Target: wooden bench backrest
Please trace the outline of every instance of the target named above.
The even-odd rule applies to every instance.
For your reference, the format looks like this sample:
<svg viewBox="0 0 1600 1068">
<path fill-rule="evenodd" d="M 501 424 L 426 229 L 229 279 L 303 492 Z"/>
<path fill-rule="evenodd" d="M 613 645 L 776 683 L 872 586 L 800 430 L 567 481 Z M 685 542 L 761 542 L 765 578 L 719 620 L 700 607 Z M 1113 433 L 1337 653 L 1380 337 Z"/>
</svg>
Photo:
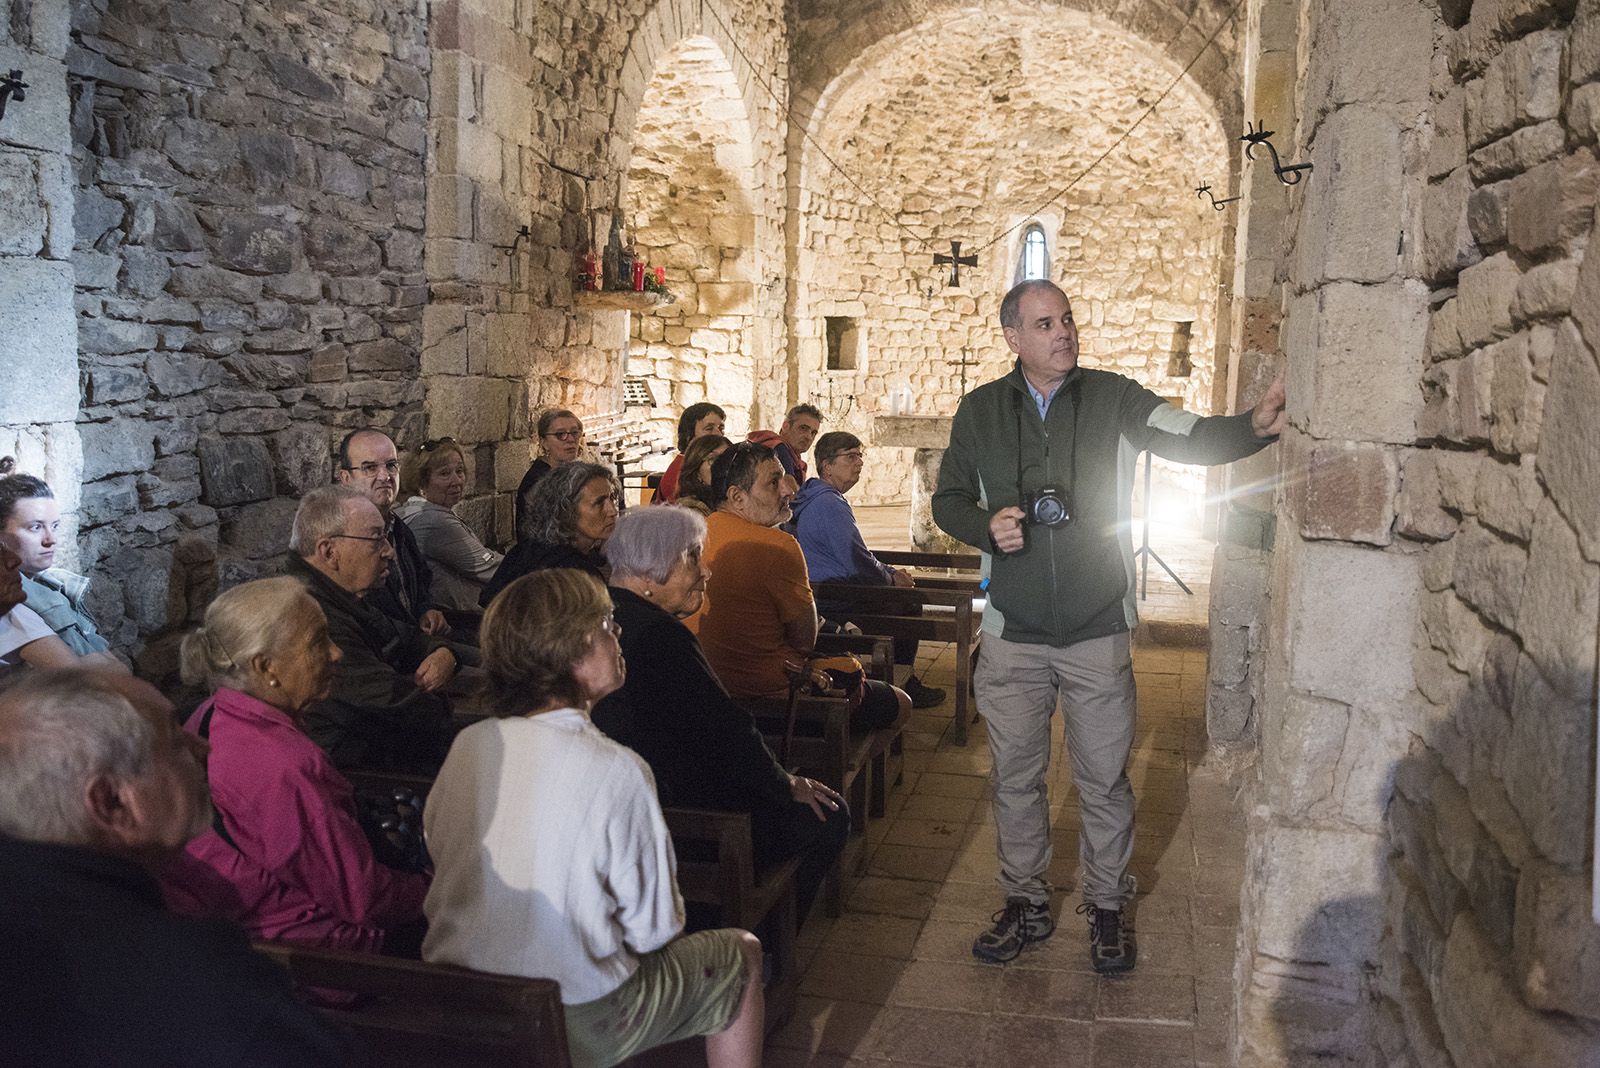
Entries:
<svg viewBox="0 0 1600 1068">
<path fill-rule="evenodd" d="M 288 968 L 298 986 L 352 992 L 362 996 L 354 1007 L 318 1009 L 324 1017 L 353 1035 L 368 1053 L 368 1063 L 390 1068 L 492 1064 L 522 1068 L 570 1068 L 559 985 L 552 980 L 492 975 L 459 968 L 344 951 L 259 942 L 255 948 Z"/>
</svg>

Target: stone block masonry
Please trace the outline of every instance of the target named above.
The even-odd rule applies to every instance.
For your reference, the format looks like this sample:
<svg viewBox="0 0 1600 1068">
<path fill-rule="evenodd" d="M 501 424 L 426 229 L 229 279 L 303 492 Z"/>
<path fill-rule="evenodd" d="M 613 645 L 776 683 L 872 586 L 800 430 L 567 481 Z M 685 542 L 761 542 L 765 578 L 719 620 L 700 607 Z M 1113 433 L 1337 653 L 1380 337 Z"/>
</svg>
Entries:
<svg viewBox="0 0 1600 1068">
<path fill-rule="evenodd" d="M 190 2 L 115 4 L 82 0 L 71 5 L 71 44 L 65 49 L 73 191 L 79 214 L 70 252 L 77 270 L 76 317 L 63 319 L 80 366 L 40 382 L 76 381 L 80 367 L 87 387 L 75 414 L 85 446 L 84 564 L 98 580 L 102 629 L 154 675 L 172 668 L 175 632 L 201 610 L 220 573 L 233 581 L 273 571 L 286 543 L 293 498 L 330 477 L 330 445 L 349 428 L 371 422 L 412 443 L 420 436 L 422 391 L 414 386 L 421 351 L 423 186 L 428 70 L 427 26 L 415 5 L 369 0 L 318 3 Z"/>
<path fill-rule="evenodd" d="M 1252 851 L 1263 869 L 1247 891 L 1240 967 L 1249 980 L 1239 1019 L 1241 1064 L 1600 1065 L 1600 1018 L 1592 960 L 1600 945 L 1588 908 L 1592 839 L 1596 612 L 1600 612 L 1600 513 L 1593 487 L 1600 472 L 1592 416 L 1600 401 L 1600 273 L 1590 255 L 1597 236 L 1594 94 L 1600 2 L 1423 4 L 1402 0 L 1337 5 L 1298 4 L 1308 75 L 1301 138 L 1350 137 L 1349 111 L 1371 105 L 1322 87 L 1315 73 L 1372 61 L 1363 38 L 1406 39 L 1395 27 L 1433 18 L 1432 32 L 1410 34 L 1415 55 L 1372 84 L 1406 85 L 1428 71 L 1427 87 L 1381 108 L 1395 131 L 1394 172 L 1340 164 L 1331 193 L 1365 203 L 1364 220 L 1348 232 L 1309 195 L 1297 213 L 1285 342 L 1292 361 L 1291 483 L 1279 506 L 1297 534 L 1274 557 L 1266 706 Z M 1296 870 L 1302 885 L 1327 882 L 1323 858 L 1338 858 L 1340 882 L 1299 899 L 1271 883 L 1271 863 L 1289 833 L 1315 843 Z M 1351 262 L 1377 219 L 1401 235 L 1392 278 L 1362 276 L 1376 261 Z M 1369 871 L 1350 859 L 1352 834 L 1381 861 Z M 1328 916 L 1340 916 L 1338 945 L 1323 937 Z"/>
</svg>

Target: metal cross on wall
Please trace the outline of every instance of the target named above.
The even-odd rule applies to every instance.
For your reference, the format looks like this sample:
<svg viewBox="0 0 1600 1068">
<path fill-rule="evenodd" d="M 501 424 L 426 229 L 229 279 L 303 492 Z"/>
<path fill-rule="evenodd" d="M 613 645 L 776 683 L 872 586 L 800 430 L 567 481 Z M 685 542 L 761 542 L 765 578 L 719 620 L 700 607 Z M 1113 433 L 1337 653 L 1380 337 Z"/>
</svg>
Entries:
<svg viewBox="0 0 1600 1068">
<path fill-rule="evenodd" d="M 951 253 L 947 256 L 943 254 L 935 254 L 933 260 L 935 267 L 948 264 L 952 267 L 947 287 L 957 287 L 961 286 L 960 269 L 963 265 L 973 267 L 978 266 L 978 258 L 975 253 L 964 257 L 960 254 L 961 242 L 952 240 L 951 245 Z"/>
<path fill-rule="evenodd" d="M 946 361 L 951 366 L 959 368 L 960 380 L 960 389 L 959 396 L 964 397 L 967 392 L 967 373 L 969 367 L 974 368 L 980 366 L 979 361 L 971 359 L 972 352 L 970 348 L 964 346 L 961 351 L 961 358 L 957 360 Z"/>
</svg>

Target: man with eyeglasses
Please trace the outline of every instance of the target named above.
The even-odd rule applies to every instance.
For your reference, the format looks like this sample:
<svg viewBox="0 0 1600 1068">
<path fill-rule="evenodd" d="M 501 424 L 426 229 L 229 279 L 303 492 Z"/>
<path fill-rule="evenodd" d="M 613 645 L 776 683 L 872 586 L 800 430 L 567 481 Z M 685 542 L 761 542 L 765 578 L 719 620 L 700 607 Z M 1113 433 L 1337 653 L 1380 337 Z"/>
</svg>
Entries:
<svg viewBox="0 0 1600 1068">
<path fill-rule="evenodd" d="M 301 581 L 326 614 L 330 637 L 341 651 L 329 697 L 311 704 L 303 727 L 339 767 L 402 771 L 423 774 L 437 773 L 453 736 L 450 703 L 441 691 L 457 675 L 457 658 L 444 641 L 382 611 L 373 602 L 373 593 L 382 589 L 396 556 L 383 517 L 367 496 L 352 487 L 335 485 L 315 489 L 302 499 L 293 523 L 287 572 Z"/>
<path fill-rule="evenodd" d="M 862 440 L 847 431 L 827 432 L 816 440 L 814 455 L 818 473 L 801 487 L 791 504 L 793 532 L 803 552 L 811 582 L 840 582 L 860 585 L 913 587 L 910 574 L 882 563 L 866 545 L 845 494 L 859 482 L 864 468 L 864 452 Z M 913 673 L 902 686 L 916 708 L 932 708 L 944 702 L 945 690 L 925 685 Z M 818 612 L 833 623 L 849 622 L 852 614 L 878 614 L 878 606 L 862 603 L 849 606 L 819 601 Z M 918 645 L 916 638 L 897 638 L 894 642 L 895 663 L 914 666 Z"/>
<path fill-rule="evenodd" d="M 339 445 L 337 482 L 361 492 L 378 510 L 386 526 L 385 533 L 394 554 L 383 588 L 374 590 L 367 599 L 373 607 L 430 635 L 444 635 L 451 630 L 446 618 L 432 603 L 432 572 L 411 530 L 392 512 L 397 501 L 401 463 L 394 441 L 376 428 L 361 428 L 346 435 Z"/>
<path fill-rule="evenodd" d="M 547 409 L 540 416 L 536 425 L 540 454 L 532 463 L 519 484 L 514 503 L 514 530 L 523 530 L 526 502 L 540 479 L 556 467 L 577 460 L 581 453 L 583 442 L 583 424 L 573 412 L 561 408 Z"/>
</svg>

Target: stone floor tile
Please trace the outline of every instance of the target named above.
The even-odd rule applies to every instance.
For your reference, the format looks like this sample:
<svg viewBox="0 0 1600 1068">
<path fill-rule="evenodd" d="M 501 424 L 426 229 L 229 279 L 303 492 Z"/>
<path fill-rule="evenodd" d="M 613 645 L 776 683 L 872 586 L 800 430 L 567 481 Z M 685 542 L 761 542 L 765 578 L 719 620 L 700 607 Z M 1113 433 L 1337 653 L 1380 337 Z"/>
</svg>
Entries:
<svg viewBox="0 0 1600 1068">
<path fill-rule="evenodd" d="M 1189 930 L 1192 925 L 1191 899 L 1188 895 L 1168 894 L 1140 895 L 1136 901 L 1132 919 L 1137 931 L 1154 933 L 1176 929 Z"/>
<path fill-rule="evenodd" d="M 1091 972 L 1041 970 L 1007 967 L 1003 969 L 996 1009 L 997 1013 L 1087 1022 L 1095 1018 L 1099 1000 L 1099 978 Z"/>
<path fill-rule="evenodd" d="M 762 1058 L 763 1068 L 842 1068 L 855 1062 L 842 1055 L 826 1053 L 812 1053 L 803 1050 L 773 1047 L 769 1045 Z"/>
<path fill-rule="evenodd" d="M 1103 1021 L 1109 1020 L 1193 1024 L 1196 1014 L 1195 979 L 1191 976 L 1153 974 L 1141 967 L 1131 974 L 1121 977 L 1100 979 L 1097 1019 Z"/>
<path fill-rule="evenodd" d="M 986 1037 L 989 1017 L 985 1014 L 968 1013 L 922 1008 L 899 1008 L 891 1006 L 881 1010 L 871 1036 L 870 1056 L 873 1060 L 948 1068 L 975 1068 Z"/>
<path fill-rule="evenodd" d="M 977 798 L 963 798 L 924 794 L 907 796 L 899 816 L 920 819 L 969 821 L 983 804 L 986 809 L 988 805 Z"/>
<path fill-rule="evenodd" d="M 990 1019 L 979 1062 L 981 1068 L 1093 1068 L 1090 1023 L 1023 1016 L 997 1016 Z"/>
<path fill-rule="evenodd" d="M 807 967 L 800 988 L 802 994 L 833 1000 L 860 1002 L 879 1005 L 886 1003 L 909 962 L 903 959 L 835 951 L 831 949 L 819 949 Z"/>
<path fill-rule="evenodd" d="M 1239 895 L 1197 894 L 1191 900 L 1191 911 L 1193 922 L 1198 926 L 1237 926 L 1240 913 Z"/>
<path fill-rule="evenodd" d="M 845 952 L 905 959 L 910 957 L 918 939 L 922 921 L 911 918 L 848 911 L 835 921 L 833 928 L 821 944 L 823 949 L 839 952 Z"/>
<path fill-rule="evenodd" d="M 988 775 L 992 767 L 992 758 L 987 745 L 977 745 L 970 743 L 967 747 L 944 747 L 934 754 L 928 766 L 928 770 L 936 772 L 969 775 Z"/>
<path fill-rule="evenodd" d="M 868 875 L 857 883 L 848 900 L 847 906 L 850 911 L 884 914 L 924 919 L 930 914 L 941 887 L 940 883 L 933 881 L 888 878 Z"/>
<path fill-rule="evenodd" d="M 943 880 L 949 873 L 955 858 L 955 849 L 934 849 L 885 844 L 877 847 L 872 853 L 868 863 L 868 874 L 873 875 L 929 881 Z"/>
<path fill-rule="evenodd" d="M 927 820 L 901 816 L 888 825 L 883 840 L 887 844 L 919 847 L 956 848 L 966 840 L 968 827 L 965 821 Z"/>
<path fill-rule="evenodd" d="M 1196 925 L 1193 929 L 1196 969 L 1197 975 L 1220 978 L 1232 976 L 1237 940 L 1237 928 L 1205 925 Z"/>
<path fill-rule="evenodd" d="M 966 922 L 956 921 L 929 921 L 924 924 L 914 947 L 912 955 L 918 961 L 930 960 L 964 964 L 971 964 L 975 960 L 971 952 L 972 945 L 977 936 L 988 926 L 987 917 L 979 915 Z"/>
<path fill-rule="evenodd" d="M 1096 1022 L 1091 1028 L 1094 1068 L 1191 1068 L 1194 1062 L 1193 1028 L 1189 1026 L 1111 1022 Z"/>
<path fill-rule="evenodd" d="M 985 777 L 976 775 L 943 773 L 928 771 L 919 776 L 914 792 L 923 795 L 969 798 L 983 798 L 988 796 L 988 782 Z"/>
<path fill-rule="evenodd" d="M 810 1054 L 820 1052 L 849 1056 L 866 1052 L 875 1021 L 880 1010 L 876 1005 L 801 996 L 791 1019 L 768 1039 L 767 1046 L 800 1050 Z"/>
<path fill-rule="evenodd" d="M 976 962 L 966 963 L 927 960 L 910 962 L 906 967 L 888 998 L 888 1004 L 910 1007 L 920 1007 L 986 1014 L 994 1012 L 1004 970 Z"/>
<path fill-rule="evenodd" d="M 1138 948 L 1137 967 L 1140 973 L 1157 973 L 1193 976 L 1197 973 L 1197 960 L 1191 931 L 1186 928 L 1174 928 L 1147 932 L 1136 928 Z"/>
</svg>

